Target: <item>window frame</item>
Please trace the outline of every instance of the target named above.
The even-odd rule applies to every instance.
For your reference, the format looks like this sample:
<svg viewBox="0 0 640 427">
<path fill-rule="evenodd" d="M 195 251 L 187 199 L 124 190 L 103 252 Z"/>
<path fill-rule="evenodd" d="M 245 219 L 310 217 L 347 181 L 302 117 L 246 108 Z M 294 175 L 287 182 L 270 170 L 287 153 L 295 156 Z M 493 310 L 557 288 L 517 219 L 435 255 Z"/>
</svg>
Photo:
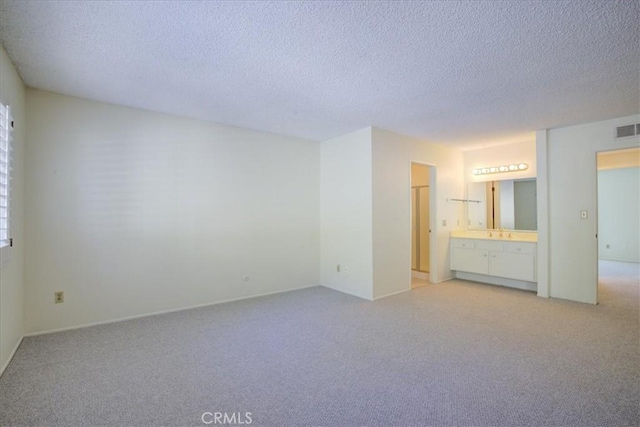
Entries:
<svg viewBox="0 0 640 427">
<path fill-rule="evenodd" d="M 5 239 L 0 240 L 0 265 L 3 265 L 8 259 L 8 248 L 12 247 L 11 228 L 11 194 L 12 148 L 12 139 L 13 123 L 11 115 L 11 108 L 9 104 L 0 103 L 0 128 L 0 150 L 6 143 L 6 201 L 4 206 L 0 203 L 0 209 L 6 209 L 6 219 L 7 223 L 6 232 L 7 234 Z M 5 163 L 0 156 L 0 172 Z M 1 110 L 6 111 L 3 115 Z"/>
</svg>

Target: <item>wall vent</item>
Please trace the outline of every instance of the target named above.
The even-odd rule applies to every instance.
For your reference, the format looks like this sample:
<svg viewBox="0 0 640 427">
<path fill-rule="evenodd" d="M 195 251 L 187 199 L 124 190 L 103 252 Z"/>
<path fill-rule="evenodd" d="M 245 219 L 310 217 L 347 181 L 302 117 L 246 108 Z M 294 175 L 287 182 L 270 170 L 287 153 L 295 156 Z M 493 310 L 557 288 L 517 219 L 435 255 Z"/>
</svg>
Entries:
<svg viewBox="0 0 640 427">
<path fill-rule="evenodd" d="M 629 137 L 637 135 L 640 135 L 640 123 L 638 124 L 634 124 L 616 127 L 616 138 L 622 138 Z"/>
</svg>

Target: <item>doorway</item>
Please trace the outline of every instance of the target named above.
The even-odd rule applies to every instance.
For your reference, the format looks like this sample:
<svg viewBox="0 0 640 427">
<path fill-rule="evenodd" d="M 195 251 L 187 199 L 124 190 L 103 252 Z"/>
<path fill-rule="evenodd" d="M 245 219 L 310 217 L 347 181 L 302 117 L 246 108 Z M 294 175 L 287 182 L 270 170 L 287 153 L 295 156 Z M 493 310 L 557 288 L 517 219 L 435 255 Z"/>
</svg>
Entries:
<svg viewBox="0 0 640 427">
<path fill-rule="evenodd" d="M 625 278 L 637 276 L 640 268 L 640 224 L 638 220 L 640 213 L 640 147 L 620 150 L 597 152 L 597 255 L 598 262 L 597 273 L 598 280 L 597 295 L 598 303 L 609 300 L 608 294 L 614 291 L 625 291 L 612 286 Z"/>
<path fill-rule="evenodd" d="M 431 250 L 430 246 L 431 228 L 431 217 L 430 212 L 431 206 L 431 193 L 430 189 L 431 181 L 431 167 L 427 165 L 411 163 L 411 258 L 412 280 L 412 288 L 423 286 L 429 283 Z"/>
</svg>

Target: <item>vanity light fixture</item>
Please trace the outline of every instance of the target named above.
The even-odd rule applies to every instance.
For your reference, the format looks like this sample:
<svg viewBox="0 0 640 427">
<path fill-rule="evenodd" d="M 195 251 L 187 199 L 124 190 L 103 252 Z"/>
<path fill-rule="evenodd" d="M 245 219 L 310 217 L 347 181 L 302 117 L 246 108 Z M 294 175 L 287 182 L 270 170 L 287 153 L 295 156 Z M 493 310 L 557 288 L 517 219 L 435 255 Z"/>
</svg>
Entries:
<svg viewBox="0 0 640 427">
<path fill-rule="evenodd" d="M 523 171 L 528 169 L 528 164 L 524 163 L 519 164 L 501 165 L 502 166 L 487 167 L 475 169 L 473 170 L 473 174 L 475 175 L 490 174 L 494 173 L 511 172 Z"/>
</svg>

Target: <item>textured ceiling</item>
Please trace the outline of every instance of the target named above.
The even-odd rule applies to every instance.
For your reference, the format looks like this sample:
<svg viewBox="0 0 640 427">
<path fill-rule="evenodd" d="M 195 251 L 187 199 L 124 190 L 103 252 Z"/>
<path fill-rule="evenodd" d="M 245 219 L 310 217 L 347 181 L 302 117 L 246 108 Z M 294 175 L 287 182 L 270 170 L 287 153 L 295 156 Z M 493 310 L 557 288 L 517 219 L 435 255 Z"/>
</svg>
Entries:
<svg viewBox="0 0 640 427">
<path fill-rule="evenodd" d="M 323 140 L 371 125 L 437 142 L 470 146 L 491 145 L 531 138 L 534 130 L 639 113 L 640 109 L 640 2 L 607 0 L 566 2 L 537 1 L 409 2 L 278 2 L 0 1 L 0 39 L 27 86 L 112 103 L 204 119 L 242 127 L 317 140 Z"/>
</svg>

